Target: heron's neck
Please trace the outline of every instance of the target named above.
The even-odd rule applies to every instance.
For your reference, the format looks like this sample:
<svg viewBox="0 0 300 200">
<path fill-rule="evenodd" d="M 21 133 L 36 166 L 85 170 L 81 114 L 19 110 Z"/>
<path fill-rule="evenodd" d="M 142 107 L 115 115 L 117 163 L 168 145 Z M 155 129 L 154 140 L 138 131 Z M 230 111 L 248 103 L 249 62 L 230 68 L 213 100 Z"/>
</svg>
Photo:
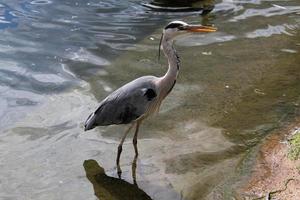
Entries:
<svg viewBox="0 0 300 200">
<path fill-rule="evenodd" d="M 169 63 L 168 69 L 166 73 L 162 78 L 161 80 L 161 84 L 164 85 L 166 91 L 168 94 L 173 87 L 176 81 L 179 70 L 179 67 L 180 61 L 175 49 L 174 49 L 172 40 L 169 40 L 164 37 L 162 41 L 162 48 L 164 53 L 168 60 L 168 65 Z"/>
</svg>

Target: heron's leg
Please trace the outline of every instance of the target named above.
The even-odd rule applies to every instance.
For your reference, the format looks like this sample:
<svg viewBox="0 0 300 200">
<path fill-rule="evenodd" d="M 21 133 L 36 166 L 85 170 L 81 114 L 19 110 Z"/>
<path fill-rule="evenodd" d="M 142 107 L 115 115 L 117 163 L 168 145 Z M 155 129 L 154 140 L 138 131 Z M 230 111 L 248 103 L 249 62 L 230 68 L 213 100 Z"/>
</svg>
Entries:
<svg viewBox="0 0 300 200">
<path fill-rule="evenodd" d="M 126 137 L 132 128 L 134 124 L 133 122 L 128 129 L 126 131 L 120 142 L 119 146 L 118 147 L 117 159 L 116 160 L 117 168 L 119 177 L 120 177 L 122 172 L 119 164 L 120 158 L 122 151 L 122 146 L 126 138 Z"/>
<path fill-rule="evenodd" d="M 138 155 L 137 140 L 139 128 L 141 121 L 138 121 L 137 120 L 135 133 L 133 139 L 133 143 L 135 151 L 136 158 Z"/>
<path fill-rule="evenodd" d="M 137 157 L 138 157 L 136 154 L 132 163 L 132 176 L 134 185 L 137 185 L 136 176 L 137 161 Z"/>
</svg>

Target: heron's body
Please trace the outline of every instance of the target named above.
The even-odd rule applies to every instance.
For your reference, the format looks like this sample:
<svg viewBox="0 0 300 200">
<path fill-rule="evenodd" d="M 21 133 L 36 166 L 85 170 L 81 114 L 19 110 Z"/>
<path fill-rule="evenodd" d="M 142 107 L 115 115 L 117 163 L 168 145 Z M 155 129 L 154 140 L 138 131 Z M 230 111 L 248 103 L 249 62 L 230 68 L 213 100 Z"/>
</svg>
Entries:
<svg viewBox="0 0 300 200">
<path fill-rule="evenodd" d="M 152 106 L 157 102 L 157 98 L 158 90 L 156 85 L 158 78 L 151 76 L 143 76 L 132 81 L 123 86 L 116 90 L 104 99 L 100 104 L 97 110 L 91 115 L 87 121 L 86 129 L 92 128 L 96 126 L 105 126 L 115 124 L 127 124 L 138 119 L 148 114 Z"/>
<path fill-rule="evenodd" d="M 100 104 L 97 110 L 91 114 L 86 123 L 85 129 L 88 130 L 97 126 L 105 126 L 115 124 L 127 124 L 137 120 L 143 119 L 159 110 L 160 105 L 163 99 L 168 95 L 175 85 L 179 69 L 179 58 L 175 50 L 172 45 L 172 41 L 163 40 L 162 44 L 165 55 L 169 58 L 169 69 L 163 77 L 145 76 L 138 78 L 124 85 L 106 97 Z"/>
<path fill-rule="evenodd" d="M 187 25 L 187 23 L 179 21 L 175 21 L 168 24 L 164 29 L 161 41 L 161 45 L 169 64 L 168 69 L 164 76 L 160 77 L 150 76 L 144 76 L 136 79 L 124 85 L 106 97 L 100 104 L 96 111 L 90 115 L 85 123 L 85 130 L 90 130 L 97 126 L 105 126 L 115 124 L 132 124 L 123 137 L 119 146 L 117 160 L 118 169 L 120 170 L 119 165 L 119 160 L 122 149 L 122 145 L 127 135 L 134 124 L 136 124 L 136 129 L 133 141 L 137 157 L 138 154 L 137 147 L 137 135 L 141 121 L 150 115 L 159 110 L 162 100 L 168 95 L 175 85 L 179 69 L 179 58 L 173 46 L 173 38 L 180 33 L 183 33 L 187 31 L 196 32 L 213 32 L 217 29 L 211 27 Z"/>
</svg>

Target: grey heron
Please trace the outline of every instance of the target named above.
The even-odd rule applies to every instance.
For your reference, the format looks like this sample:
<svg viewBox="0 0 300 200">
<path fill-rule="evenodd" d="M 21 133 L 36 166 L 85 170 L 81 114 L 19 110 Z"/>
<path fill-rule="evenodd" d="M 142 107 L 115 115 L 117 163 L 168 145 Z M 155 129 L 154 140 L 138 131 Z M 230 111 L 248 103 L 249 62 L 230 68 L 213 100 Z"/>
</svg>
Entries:
<svg viewBox="0 0 300 200">
<path fill-rule="evenodd" d="M 179 65 L 180 63 L 179 58 L 173 46 L 173 40 L 178 35 L 189 32 L 215 32 L 216 28 L 210 26 L 194 25 L 190 25 L 182 21 L 171 21 L 163 30 L 163 31 L 159 46 L 159 51 L 161 47 L 168 60 L 168 69 L 164 76 L 160 77 L 150 76 L 143 76 L 132 81 L 124 85 L 110 94 L 105 99 L 101 101 L 99 107 L 88 118 L 85 123 L 85 131 L 92 129 L 97 126 L 105 126 L 115 124 L 131 124 L 122 138 L 118 147 L 118 152 L 116 162 L 118 168 L 118 172 L 120 175 L 121 171 L 119 164 L 120 158 L 122 150 L 122 146 L 126 137 L 134 125 L 135 127 L 135 131 L 133 139 L 133 143 L 135 152 L 135 161 L 138 155 L 137 140 L 140 125 L 143 120 L 153 113 L 158 112 L 162 102 L 171 91 L 175 85 L 179 69 Z"/>
</svg>

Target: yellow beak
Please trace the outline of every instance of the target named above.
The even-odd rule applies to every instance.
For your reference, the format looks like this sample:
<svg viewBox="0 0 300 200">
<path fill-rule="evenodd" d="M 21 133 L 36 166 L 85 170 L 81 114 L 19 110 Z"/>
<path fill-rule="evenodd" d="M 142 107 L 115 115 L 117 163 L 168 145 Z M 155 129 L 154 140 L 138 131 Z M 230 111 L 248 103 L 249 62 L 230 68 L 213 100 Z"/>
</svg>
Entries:
<svg viewBox="0 0 300 200">
<path fill-rule="evenodd" d="M 194 25 L 188 25 L 184 27 L 183 30 L 185 30 L 189 32 L 213 32 L 217 31 L 217 28 L 210 26 Z"/>
</svg>

